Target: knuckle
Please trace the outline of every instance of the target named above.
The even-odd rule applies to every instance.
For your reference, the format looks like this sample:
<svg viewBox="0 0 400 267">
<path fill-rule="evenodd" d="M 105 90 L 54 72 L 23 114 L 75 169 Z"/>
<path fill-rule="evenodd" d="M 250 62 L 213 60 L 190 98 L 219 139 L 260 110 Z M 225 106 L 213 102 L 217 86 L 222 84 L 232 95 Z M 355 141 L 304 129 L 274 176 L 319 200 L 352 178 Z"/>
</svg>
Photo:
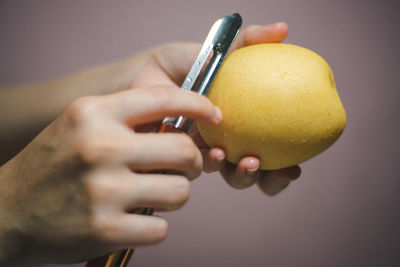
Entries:
<svg viewBox="0 0 400 267">
<path fill-rule="evenodd" d="M 198 154 L 197 148 L 191 139 L 191 138 L 185 135 L 180 135 L 177 143 L 177 149 L 180 154 L 182 160 L 185 165 L 193 165 L 195 164 L 197 160 L 199 155 Z"/>
<path fill-rule="evenodd" d="M 168 223 L 165 219 L 157 218 L 157 222 L 156 222 L 151 226 L 150 233 L 150 238 L 149 243 L 152 244 L 160 243 L 160 242 L 164 241 L 167 235 L 168 229 Z"/>
<path fill-rule="evenodd" d="M 68 107 L 66 111 L 66 114 L 69 119 L 74 125 L 78 125 L 86 121 L 90 118 L 91 118 L 98 108 L 99 102 L 97 97 L 89 96 L 85 97 L 79 98 L 73 101 Z"/>
<path fill-rule="evenodd" d="M 196 163 L 193 168 L 191 168 L 189 172 L 186 173 L 187 178 L 190 180 L 192 180 L 200 176 L 202 172 L 202 164 L 200 161 L 198 164 Z"/>
<path fill-rule="evenodd" d="M 120 192 L 120 189 L 112 179 L 110 179 L 109 175 L 101 173 L 102 172 L 98 170 L 96 170 L 91 172 L 86 180 L 86 190 L 88 194 L 90 201 L 95 204 L 106 203 L 115 201 L 115 200 Z"/>
<path fill-rule="evenodd" d="M 100 240 L 103 242 L 113 242 L 115 236 L 117 231 L 117 229 L 116 225 L 102 216 L 98 215 L 100 214 L 96 214 L 94 215 L 93 215 L 90 221 L 91 235 L 98 240 Z"/>
<path fill-rule="evenodd" d="M 91 165 L 95 164 L 109 161 L 112 157 L 115 152 L 115 147 L 111 144 L 104 141 L 107 140 L 98 134 L 85 132 L 87 133 L 83 133 L 80 139 L 77 143 L 76 153 L 79 160 L 84 163 Z"/>
<path fill-rule="evenodd" d="M 175 180 L 174 188 L 171 201 L 172 202 L 172 206 L 171 208 L 177 209 L 181 207 L 186 203 L 189 198 L 190 194 L 190 182 L 184 177 L 177 177 L 176 182 Z"/>
<path fill-rule="evenodd" d="M 197 154 L 194 148 L 191 148 L 187 147 L 183 149 L 182 150 L 182 157 L 185 164 L 186 165 L 194 165 L 196 161 L 197 157 Z"/>
</svg>

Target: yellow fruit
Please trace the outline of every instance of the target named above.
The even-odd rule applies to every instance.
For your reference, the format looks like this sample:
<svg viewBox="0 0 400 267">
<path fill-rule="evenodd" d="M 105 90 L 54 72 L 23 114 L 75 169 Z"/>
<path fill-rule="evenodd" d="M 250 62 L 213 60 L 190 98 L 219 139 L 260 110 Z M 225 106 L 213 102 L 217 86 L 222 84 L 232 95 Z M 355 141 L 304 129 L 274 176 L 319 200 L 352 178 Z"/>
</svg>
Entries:
<svg viewBox="0 0 400 267">
<path fill-rule="evenodd" d="M 227 160 L 237 164 L 241 157 L 251 155 L 259 157 L 261 161 L 261 169 L 270 170 L 282 168 L 298 164 L 312 158 L 326 149 L 333 144 L 343 131 L 346 121 L 346 114 L 337 92 L 332 72 L 328 64 L 317 54 L 305 48 L 288 44 L 260 44 L 239 49 L 228 56 L 214 82 L 209 94 L 210 100 L 222 110 L 224 117 L 223 121 L 217 126 L 199 124 L 198 127 L 201 135 L 210 147 L 218 146 L 227 149 Z"/>
</svg>

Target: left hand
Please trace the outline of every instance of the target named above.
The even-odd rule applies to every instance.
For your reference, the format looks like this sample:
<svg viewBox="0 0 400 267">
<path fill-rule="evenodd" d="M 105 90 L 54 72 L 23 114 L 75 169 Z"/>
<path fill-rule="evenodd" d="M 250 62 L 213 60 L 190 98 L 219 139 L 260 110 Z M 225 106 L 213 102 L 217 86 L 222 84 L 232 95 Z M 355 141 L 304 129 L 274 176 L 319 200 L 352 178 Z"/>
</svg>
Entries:
<svg viewBox="0 0 400 267">
<path fill-rule="evenodd" d="M 245 188 L 257 183 L 261 190 L 267 194 L 271 195 L 275 195 L 288 186 L 289 183 L 299 177 L 301 171 L 299 167 L 295 166 L 279 170 L 271 171 L 265 171 L 259 170 L 260 160 L 255 157 L 243 157 L 237 165 L 225 161 L 226 155 L 224 148 L 209 148 L 199 134 L 195 125 L 189 133 L 202 152 L 204 164 L 204 170 L 207 172 L 219 171 L 229 185 L 238 189 Z M 125 62 L 127 67 L 134 70 L 129 79 L 124 89 L 131 89 L 138 87 L 160 85 L 166 86 L 182 84 L 201 47 L 201 44 L 193 43 L 172 43 L 148 51 L 133 58 Z M 286 23 L 276 23 L 271 25 L 261 26 L 251 26 L 243 30 L 239 35 L 232 49 L 233 50 L 249 45 L 264 43 L 274 43 L 283 41 L 287 35 L 288 29 Z"/>
</svg>

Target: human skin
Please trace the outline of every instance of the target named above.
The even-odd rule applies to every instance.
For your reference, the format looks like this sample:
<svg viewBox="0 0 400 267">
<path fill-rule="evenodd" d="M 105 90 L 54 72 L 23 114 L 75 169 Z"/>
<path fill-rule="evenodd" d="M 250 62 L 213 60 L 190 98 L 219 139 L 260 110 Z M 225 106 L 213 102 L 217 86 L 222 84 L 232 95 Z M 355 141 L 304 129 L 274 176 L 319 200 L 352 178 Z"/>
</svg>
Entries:
<svg viewBox="0 0 400 267">
<path fill-rule="evenodd" d="M 155 216 L 145 216 L 128 213 L 134 208 L 146 206 L 165 211 L 181 208 L 189 196 L 189 181 L 200 175 L 202 169 L 208 172 L 219 171 L 228 184 L 236 188 L 245 188 L 257 182 L 263 192 L 275 195 L 301 174 L 297 166 L 272 172 L 258 171 L 259 161 L 255 157 L 244 157 L 237 166 L 225 162 L 224 148 L 209 148 L 200 137 L 196 128 L 190 130 L 189 135 L 148 133 L 154 131 L 154 126 L 165 116 L 183 115 L 201 122 L 215 124 L 222 120 L 222 114 L 208 99 L 191 92 L 180 91 L 178 86 L 183 80 L 200 48 L 199 44 L 173 43 L 153 49 L 123 61 L 92 69 L 56 81 L 0 90 L 0 111 L 2 128 L 0 135 L 2 142 L 18 146 L 20 133 L 26 133 L 31 139 L 36 132 L 41 131 L 26 147 L 0 168 L 0 265 L 15 266 L 32 265 L 53 262 L 74 262 L 86 260 L 119 248 L 151 245 L 162 241 L 167 233 L 167 223 L 165 219 Z M 280 23 L 267 26 L 251 26 L 241 33 L 234 48 L 257 43 L 282 41 L 287 33 L 287 24 Z M 137 171 L 161 169 L 174 170 L 175 175 L 157 174 L 143 174 Z M 10 150 L 8 156 L 17 152 Z"/>
</svg>

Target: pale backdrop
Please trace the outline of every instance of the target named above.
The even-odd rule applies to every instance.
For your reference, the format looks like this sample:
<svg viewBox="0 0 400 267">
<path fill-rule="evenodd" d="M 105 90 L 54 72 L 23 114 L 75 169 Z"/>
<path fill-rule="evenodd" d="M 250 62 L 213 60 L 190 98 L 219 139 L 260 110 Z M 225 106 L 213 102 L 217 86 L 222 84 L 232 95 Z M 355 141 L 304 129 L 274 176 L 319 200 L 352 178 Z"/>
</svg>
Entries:
<svg viewBox="0 0 400 267">
<path fill-rule="evenodd" d="M 172 41 L 181 40 L 202 42 L 214 20 L 229 13 L 240 12 L 246 25 L 286 21 L 289 25 L 288 42 L 308 47 L 323 56 L 333 69 L 338 89 L 348 114 L 348 124 L 343 135 L 335 145 L 318 157 L 302 165 L 303 171 L 302 177 L 276 198 L 265 196 L 255 187 L 241 191 L 229 188 L 217 174 L 202 176 L 192 184 L 191 198 L 185 207 L 179 211 L 165 215 L 170 225 L 168 238 L 159 246 L 138 250 L 129 266 L 145 267 L 156 266 L 262 266 L 275 267 L 298 266 L 400 266 L 400 209 L 399 142 L 400 131 L 399 114 L 399 8 L 395 1 L 321 1 L 289 0 L 253 1 L 249 0 L 213 1 L 208 0 L 194 1 L 113 1 L 83 0 L 65 1 L 43 0 L 30 1 L 2 0 L 0 4 L 0 39 L 0 82 L 18 82 L 50 79 L 94 65 L 123 58 L 153 46 Z"/>
</svg>

